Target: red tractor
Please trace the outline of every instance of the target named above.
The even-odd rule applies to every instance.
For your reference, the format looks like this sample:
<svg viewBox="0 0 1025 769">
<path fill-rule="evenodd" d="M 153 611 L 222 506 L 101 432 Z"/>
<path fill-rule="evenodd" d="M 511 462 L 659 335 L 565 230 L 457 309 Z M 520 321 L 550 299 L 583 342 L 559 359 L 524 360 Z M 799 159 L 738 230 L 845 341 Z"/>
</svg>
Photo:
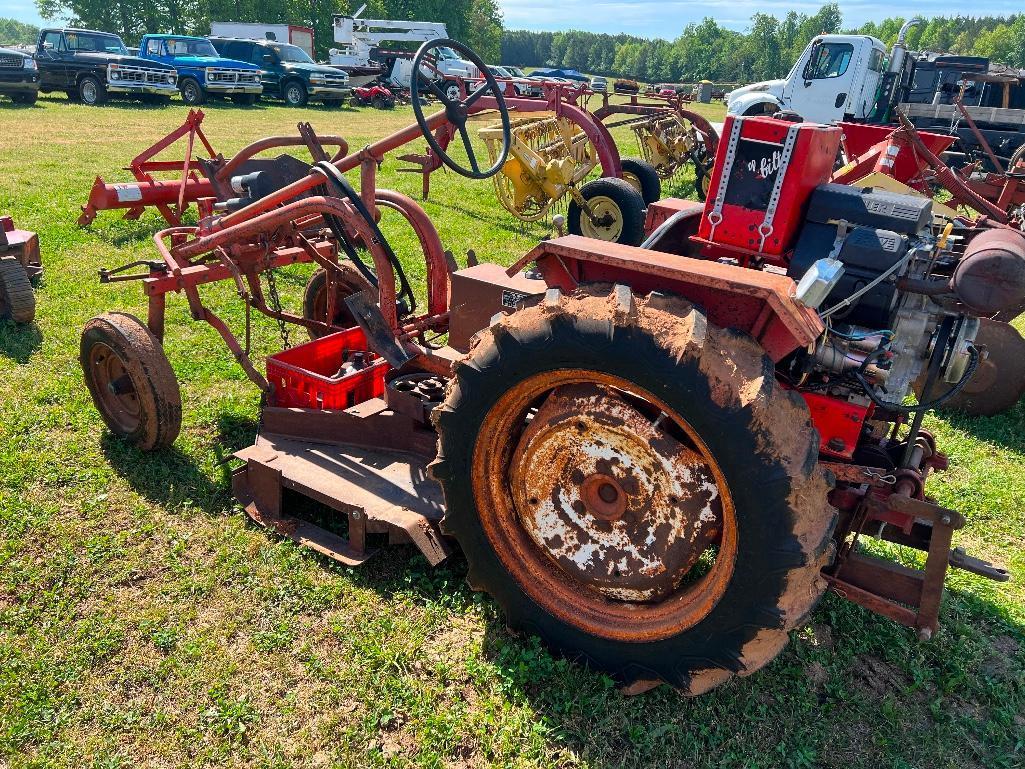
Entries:
<svg viewBox="0 0 1025 769">
<path fill-rule="evenodd" d="M 372 106 L 377 109 L 390 109 L 394 107 L 396 102 L 395 97 L 390 90 L 378 84 L 361 87 L 356 87 L 352 89 L 352 102 L 354 106 Z"/>
<path fill-rule="evenodd" d="M 933 229 L 930 200 L 827 183 L 838 152 L 840 128 L 761 118 L 729 118 L 718 149 L 706 204 L 666 199 L 647 208 L 647 238 L 640 248 L 571 235 L 542 242 L 510 268 L 484 263 L 455 270 L 431 222 L 411 198 L 374 187 L 376 160 L 368 155 L 357 193 L 333 162 L 321 161 L 293 183 L 232 179 L 242 198 L 215 204 L 197 227 L 174 227 L 155 238 L 162 258 L 141 275 L 151 305 L 147 324 L 115 312 L 91 320 L 82 337 L 81 358 L 87 383 L 109 430 L 149 450 L 167 446 L 178 433 L 182 401 L 161 344 L 165 294 L 184 290 L 194 316 L 215 326 L 265 397 L 256 443 L 236 454 L 233 489 L 252 519 L 346 564 L 363 564 L 382 541 L 414 543 L 434 565 L 459 546 L 469 563 L 468 583 L 494 597 L 513 628 L 539 635 L 553 648 L 611 673 L 633 693 L 664 681 L 693 696 L 762 667 L 778 654 L 827 589 L 912 628 L 925 640 L 937 630 L 944 575 L 951 565 L 1002 581 L 1007 573 L 950 547 L 965 517 L 930 500 L 924 483 L 948 462 L 921 417 L 965 387 L 986 352 L 974 344 L 980 317 L 1021 307 L 1025 297 L 1025 236 L 1011 229 L 963 230 L 958 242 Z M 198 294 L 200 284 L 232 279 L 249 306 L 309 329 L 315 340 L 269 357 L 265 375 Z M 434 146 L 447 166 L 471 178 L 499 172 L 510 141 L 489 168 L 478 163 L 464 129 L 469 105 L 487 98 L 507 126 L 509 117 L 500 88 L 477 55 L 444 39 L 424 46 L 448 45 L 479 66 L 485 82 L 464 100 L 439 96 L 445 111 L 417 119 L 425 138 L 448 121 L 465 140 L 469 168 Z M 426 307 L 419 307 L 402 266 L 376 222 L 379 206 L 400 211 L 417 235 L 426 263 Z M 302 260 L 321 264 L 303 316 L 287 314 L 265 299 L 260 275 Z M 924 570 L 869 556 L 858 544 L 869 536 L 924 551 Z M 289 501 L 296 492 L 324 505 L 339 518 L 332 532 L 295 516 Z M 904 401 L 920 379 L 919 404 Z"/>
</svg>

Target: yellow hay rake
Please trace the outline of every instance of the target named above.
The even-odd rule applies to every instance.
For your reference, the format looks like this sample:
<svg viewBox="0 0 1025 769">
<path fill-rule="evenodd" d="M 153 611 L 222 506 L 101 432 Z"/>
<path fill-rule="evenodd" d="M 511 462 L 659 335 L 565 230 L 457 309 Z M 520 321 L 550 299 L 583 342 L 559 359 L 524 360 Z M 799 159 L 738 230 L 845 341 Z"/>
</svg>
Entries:
<svg viewBox="0 0 1025 769">
<path fill-rule="evenodd" d="M 509 155 L 499 174 L 493 177 L 497 195 L 504 208 L 522 221 L 531 222 L 540 220 L 548 215 L 554 205 L 576 191 L 576 186 L 592 172 L 598 163 L 598 156 L 593 145 L 582 130 L 567 118 L 548 115 L 513 120 Z M 500 124 L 481 128 L 480 135 L 486 144 L 493 164 L 497 159 L 497 153 L 502 141 L 502 130 Z"/>
<path fill-rule="evenodd" d="M 688 164 L 694 164 L 695 187 L 701 200 L 706 196 L 714 152 L 709 152 L 696 127 L 685 115 L 671 113 L 639 120 L 631 125 L 637 139 L 639 150 L 643 158 L 653 166 L 661 179 L 668 180 L 677 177 Z"/>
</svg>

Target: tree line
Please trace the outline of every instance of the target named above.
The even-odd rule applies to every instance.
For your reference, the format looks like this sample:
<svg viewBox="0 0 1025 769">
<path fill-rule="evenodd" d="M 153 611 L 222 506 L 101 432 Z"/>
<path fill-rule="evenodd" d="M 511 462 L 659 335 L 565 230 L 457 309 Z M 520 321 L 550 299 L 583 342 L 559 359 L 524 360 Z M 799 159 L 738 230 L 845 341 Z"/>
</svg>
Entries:
<svg viewBox="0 0 1025 769">
<path fill-rule="evenodd" d="M 314 28 L 317 57 L 324 58 L 333 45 L 332 14 L 352 13 L 362 5 L 361 0 L 219 0 L 100 0 L 35 0 L 41 16 L 74 25 L 117 33 L 131 46 L 145 33 L 209 34 L 211 21 L 286 23 Z M 444 22 L 451 37 L 466 43 L 490 59 L 497 58 L 500 49 L 502 32 L 501 14 L 496 0 L 370 0 L 363 17 Z"/>
<path fill-rule="evenodd" d="M 568 67 L 589 73 L 632 78 L 648 82 L 692 82 L 703 79 L 726 83 L 754 82 L 784 76 L 810 40 L 818 34 L 844 31 L 839 5 L 831 2 L 812 15 L 791 11 L 782 19 L 763 13 L 755 13 L 747 30 L 740 32 L 724 28 L 711 18 L 687 25 L 675 40 L 653 39 L 575 31 L 559 32 L 506 31 L 502 38 L 502 63 L 520 66 Z M 1025 15 L 1003 17 L 936 17 L 911 30 L 909 48 L 984 56 L 1012 66 L 1025 67 Z M 869 23 L 848 32 L 873 35 L 892 46 L 905 19 L 892 17 L 878 23 Z"/>
</svg>

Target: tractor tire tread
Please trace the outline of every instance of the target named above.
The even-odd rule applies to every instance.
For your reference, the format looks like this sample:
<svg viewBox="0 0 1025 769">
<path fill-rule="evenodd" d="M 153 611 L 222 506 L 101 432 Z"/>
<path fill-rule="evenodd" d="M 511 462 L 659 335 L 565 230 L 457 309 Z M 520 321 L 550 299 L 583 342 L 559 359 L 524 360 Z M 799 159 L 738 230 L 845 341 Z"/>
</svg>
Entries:
<svg viewBox="0 0 1025 769">
<path fill-rule="evenodd" d="M 0 262 L 0 319 L 7 318 L 19 324 L 31 323 L 35 316 L 36 303 L 31 281 L 23 265 L 16 258 L 2 258 Z"/>
<path fill-rule="evenodd" d="M 787 644 L 790 631 L 804 621 L 828 587 L 820 572 L 832 557 L 831 538 L 837 512 L 828 504 L 826 475 L 817 467 L 818 438 L 805 405 L 795 402 L 773 378 L 771 362 L 752 338 L 708 324 L 703 314 L 683 299 L 667 295 L 633 298 L 633 316 L 616 315 L 617 289 L 608 285 L 580 287 L 573 296 L 550 292 L 542 302 L 509 315 L 499 324 L 482 331 L 466 359 L 455 367 L 444 405 L 434 411 L 439 436 L 437 457 L 430 472 L 442 487 L 447 507 L 442 527 L 459 542 L 467 559 L 469 584 L 492 595 L 514 630 L 535 633 L 553 648 L 608 672 L 625 684 L 657 678 L 696 696 L 736 675 L 748 675 L 770 662 Z M 692 627 L 655 643 L 628 643 L 596 638 L 555 618 L 530 599 L 502 565 L 481 527 L 473 492 L 474 450 L 483 419 L 502 393 L 525 376 L 555 368 L 579 366 L 588 361 L 604 363 L 603 369 L 647 389 L 679 410 L 711 444 L 736 501 L 738 521 L 760 533 L 742 539 L 734 573 L 722 599 Z M 764 480 L 779 488 L 775 505 L 766 500 Z M 670 385 L 686 377 L 692 386 Z M 707 391 L 692 391 L 698 381 Z"/>
</svg>

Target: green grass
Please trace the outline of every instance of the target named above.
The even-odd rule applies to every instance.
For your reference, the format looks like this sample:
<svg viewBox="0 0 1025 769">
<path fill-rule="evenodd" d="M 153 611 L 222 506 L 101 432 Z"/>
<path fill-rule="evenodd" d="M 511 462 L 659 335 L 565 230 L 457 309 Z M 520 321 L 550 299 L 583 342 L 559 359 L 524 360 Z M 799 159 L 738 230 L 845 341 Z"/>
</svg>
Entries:
<svg viewBox="0 0 1025 769">
<path fill-rule="evenodd" d="M 182 298 L 170 297 L 166 350 L 183 384 L 184 432 L 172 450 L 143 457 L 107 435 L 85 391 L 76 357 L 79 331 L 90 316 L 112 308 L 145 315 L 138 284 L 99 285 L 96 270 L 152 256 L 151 234 L 161 223 L 153 214 L 134 224 L 108 212 L 83 231 L 74 222 L 95 175 L 127 181 L 121 165 L 184 118 L 182 106 L 158 109 L 119 104 L 94 110 L 45 97 L 34 110 L 0 107 L 0 210 L 41 235 L 46 267 L 35 326 L 0 325 L 0 767 L 95 767 L 174 766 L 663 767 L 1021 767 L 1025 762 L 1025 597 L 1020 579 L 1001 586 L 961 573 L 950 575 L 939 637 L 920 645 L 909 631 L 829 595 L 779 659 L 751 678 L 738 679 L 694 701 L 663 689 L 635 698 L 622 697 L 608 678 L 551 656 L 533 640 L 509 635 L 491 601 L 465 587 L 462 559 L 433 570 L 407 547 L 385 552 L 361 570 L 346 569 L 253 526 L 233 501 L 221 458 L 253 440 L 259 397 L 210 328 L 190 320 Z M 970 518 L 956 542 L 1021 574 L 1025 571 L 1025 408 L 994 419 L 929 419 L 952 458 L 952 470 L 930 480 L 930 492 Z M 490 184 L 437 173 L 426 208 L 457 259 L 473 248 L 481 258 L 509 263 L 546 233 L 541 226 L 522 227 L 496 205 Z M 298 120 L 310 120 L 319 132 L 345 135 L 354 149 L 409 121 L 411 113 L 266 107 L 247 111 L 210 106 L 204 128 L 225 155 L 265 134 L 294 132 Z M 226 282 L 206 291 L 212 307 L 240 329 L 241 308 Z M 395 172 L 400 162 L 388 159 L 380 183 L 418 196 L 419 177 Z M 408 236 L 391 222 L 388 229 L 416 278 L 422 276 Z M 253 345 L 260 356 L 281 345 L 272 323 L 260 323 Z M 290 302 L 299 295 L 304 274 L 281 279 Z M 632 151 L 631 136 L 619 131 L 623 148 Z M 690 194 L 686 179 L 674 192 Z"/>
</svg>

